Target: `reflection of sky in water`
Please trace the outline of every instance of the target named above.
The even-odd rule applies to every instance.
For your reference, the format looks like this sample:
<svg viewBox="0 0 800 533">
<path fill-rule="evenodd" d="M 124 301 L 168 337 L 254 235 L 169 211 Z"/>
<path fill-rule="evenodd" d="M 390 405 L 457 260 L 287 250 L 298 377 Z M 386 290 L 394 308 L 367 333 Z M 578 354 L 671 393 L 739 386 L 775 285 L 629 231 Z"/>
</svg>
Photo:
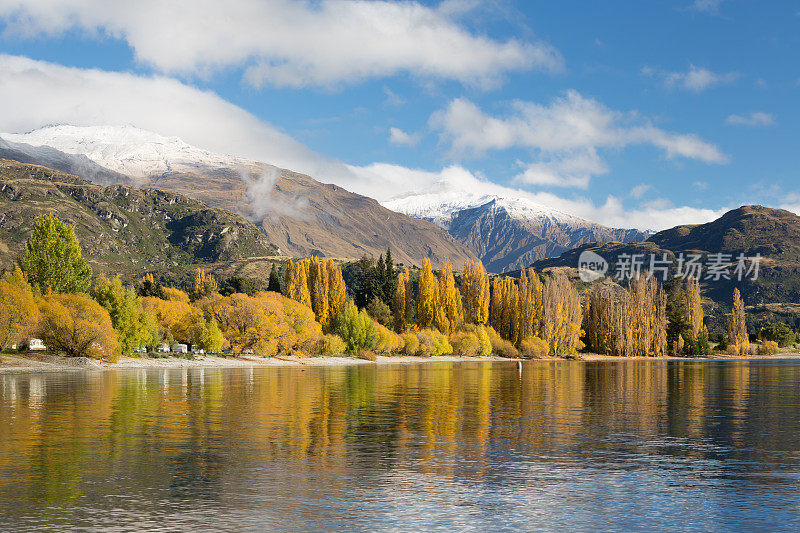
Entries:
<svg viewBox="0 0 800 533">
<path fill-rule="evenodd" d="M 442 530 L 631 529 L 727 530 L 733 528 L 795 529 L 800 526 L 798 480 L 800 417 L 800 364 L 789 362 L 651 362 L 605 363 L 529 362 L 520 376 L 514 363 L 477 363 L 315 368 L 138 370 L 97 373 L 0 375 L 0 514 L 5 529 L 119 526 L 154 530 L 268 528 L 309 530 L 438 529 Z"/>
</svg>

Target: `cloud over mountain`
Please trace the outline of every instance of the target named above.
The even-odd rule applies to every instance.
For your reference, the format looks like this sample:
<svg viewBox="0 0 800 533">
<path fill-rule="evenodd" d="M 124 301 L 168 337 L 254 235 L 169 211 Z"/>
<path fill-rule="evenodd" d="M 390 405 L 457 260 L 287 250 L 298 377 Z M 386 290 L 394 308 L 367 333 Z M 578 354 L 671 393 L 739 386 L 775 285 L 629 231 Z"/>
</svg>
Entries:
<svg viewBox="0 0 800 533">
<path fill-rule="evenodd" d="M 74 29 L 90 36 L 123 39 L 133 50 L 137 60 L 164 73 L 199 76 L 230 67 L 244 69 L 244 78 L 253 86 L 271 85 L 284 87 L 331 86 L 394 75 L 400 73 L 487 86 L 496 85 L 508 72 L 535 69 L 558 72 L 564 64 L 561 55 L 550 44 L 513 39 L 497 40 L 469 31 L 458 19 L 469 6 L 462 2 L 446 2 L 437 8 L 414 2 L 335 0 L 300 2 L 285 0 L 231 0 L 224 2 L 201 0 L 110 2 L 102 0 L 68 0 L 56 2 L 50 0 L 0 1 L 0 17 L 5 18 L 11 30 L 22 36 L 57 35 Z"/>
</svg>

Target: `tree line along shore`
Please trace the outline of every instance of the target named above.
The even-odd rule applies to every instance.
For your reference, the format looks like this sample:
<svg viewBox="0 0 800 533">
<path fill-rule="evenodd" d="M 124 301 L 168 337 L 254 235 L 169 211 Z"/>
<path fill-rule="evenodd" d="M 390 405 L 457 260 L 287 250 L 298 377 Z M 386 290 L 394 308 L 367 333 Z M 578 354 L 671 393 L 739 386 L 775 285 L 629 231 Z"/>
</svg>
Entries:
<svg viewBox="0 0 800 533">
<path fill-rule="evenodd" d="M 704 356 L 719 352 L 736 355 L 771 354 L 798 341 L 797 335 L 783 324 L 766 324 L 754 339 L 748 335 L 744 304 L 738 290 L 734 290 L 734 303 L 725 332 L 711 336 L 706 328 L 698 280 L 691 278 L 663 283 L 645 274 L 632 279 L 625 287 L 608 283 L 591 286 L 581 294 L 563 271 L 541 273 L 525 268 L 518 277 L 489 275 L 480 263 L 467 261 L 461 273 L 455 273 L 448 260 L 436 273 L 426 258 L 418 272 L 395 267 L 389 250 L 377 260 L 366 258 L 345 265 L 315 256 L 288 262 L 281 275 L 274 263 L 266 287 L 258 280 L 237 275 L 220 282 L 199 267 L 190 286 L 171 288 L 149 273 L 133 286 L 126 286 L 119 277 L 93 276 L 72 227 L 52 215 L 39 217 L 16 267 L 0 278 L 0 347 L 27 351 L 33 338 L 42 343 L 48 352 L 69 357 L 86 357 L 114 363 L 120 356 L 161 357 L 175 345 L 185 346 L 189 358 L 192 352 L 230 356 L 278 357 L 347 356 L 373 360 L 380 356 L 439 356 L 529 358 L 573 356 L 582 352 L 625 357 Z"/>
</svg>

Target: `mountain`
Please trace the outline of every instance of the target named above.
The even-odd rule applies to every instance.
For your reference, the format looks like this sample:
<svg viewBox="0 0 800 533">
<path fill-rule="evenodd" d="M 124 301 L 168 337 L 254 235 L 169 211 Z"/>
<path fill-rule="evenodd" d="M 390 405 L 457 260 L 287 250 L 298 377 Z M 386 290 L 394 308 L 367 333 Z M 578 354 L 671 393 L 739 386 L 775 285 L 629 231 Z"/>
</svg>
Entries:
<svg viewBox="0 0 800 533">
<path fill-rule="evenodd" d="M 240 214 L 260 226 L 271 242 L 279 247 L 282 253 L 295 256 L 317 254 L 331 257 L 356 258 L 365 254 L 377 256 L 391 246 L 394 258 L 398 263 L 419 264 L 426 256 L 438 265 L 448 256 L 456 265 L 468 258 L 474 259 L 475 255 L 435 224 L 391 211 L 369 198 L 349 192 L 335 185 L 323 184 L 310 177 L 253 160 L 218 154 L 192 146 L 175 137 L 166 137 L 130 126 L 79 127 L 58 124 L 23 134 L 0 134 L 7 143 L 23 144 L 33 148 L 49 147 L 69 156 L 84 156 L 93 163 L 139 186 L 175 192 L 200 200 L 211 206 L 224 208 Z M 94 174 L 75 171 L 82 178 L 93 180 Z"/>
<path fill-rule="evenodd" d="M 384 203 L 388 207 L 413 216 L 429 220 L 448 230 L 451 236 L 475 253 L 489 271 L 499 273 L 520 269 L 538 260 L 557 256 L 566 251 L 588 242 L 642 242 L 648 235 L 637 230 L 613 229 L 542 205 L 524 198 L 515 199 L 466 193 L 461 195 L 449 194 L 443 195 L 431 194 L 407 197 Z"/>
<path fill-rule="evenodd" d="M 0 158 L 26 163 L 36 164 L 61 171 L 70 174 L 83 176 L 91 182 L 103 185 L 133 182 L 130 177 L 99 165 L 84 155 L 80 154 L 75 155 L 66 153 L 47 146 L 34 146 L 23 143 L 9 142 L 0 138 Z"/>
<path fill-rule="evenodd" d="M 739 288 L 755 322 L 776 319 L 791 323 L 795 328 L 800 327 L 800 217 L 788 211 L 750 204 L 728 212 L 718 219 L 705 224 L 680 226 L 657 233 L 643 243 L 619 244 L 587 244 L 559 256 L 534 263 L 534 268 L 563 267 L 577 268 L 581 253 L 591 251 L 606 259 L 610 264 L 609 272 L 614 273 L 621 254 L 644 254 L 648 259 L 652 253 L 661 258 L 665 253 L 670 258 L 696 253 L 703 257 L 702 264 L 707 265 L 711 254 L 730 254 L 728 265 L 732 274 L 737 263 L 736 258 L 742 253 L 747 259 L 761 255 L 757 279 L 752 279 L 752 274 L 739 281 L 736 276 L 731 275 L 731 279 L 701 279 L 701 287 L 712 308 L 717 307 L 723 310 L 729 306 L 734 288 Z"/>
<path fill-rule="evenodd" d="M 99 186 L 72 175 L 43 167 L 0 158 L 0 267 L 7 268 L 12 266 L 21 253 L 37 216 L 51 212 L 74 226 L 86 258 L 96 273 L 120 274 L 130 280 L 149 271 L 171 278 L 186 274 L 195 267 L 242 260 L 254 256 L 273 256 L 278 250 L 254 224 L 235 214 L 219 208 L 211 208 L 199 201 L 179 194 L 124 185 Z"/>
</svg>

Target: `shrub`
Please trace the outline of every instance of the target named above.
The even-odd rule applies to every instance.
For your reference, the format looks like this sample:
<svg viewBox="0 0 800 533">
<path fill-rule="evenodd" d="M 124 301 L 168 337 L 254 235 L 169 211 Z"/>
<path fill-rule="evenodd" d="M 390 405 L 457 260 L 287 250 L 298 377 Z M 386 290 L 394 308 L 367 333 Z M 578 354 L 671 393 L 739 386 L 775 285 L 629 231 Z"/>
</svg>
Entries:
<svg viewBox="0 0 800 533">
<path fill-rule="evenodd" d="M 493 353 L 502 357 L 515 358 L 519 357 L 519 353 L 518 351 L 511 342 L 500 337 L 494 329 L 490 327 L 487 331 L 492 347 Z"/>
<path fill-rule="evenodd" d="M 424 329 L 417 334 L 419 341 L 419 346 L 417 355 L 425 357 L 448 355 L 453 353 L 453 349 L 446 336 L 441 333 L 437 330 L 431 329 Z"/>
<path fill-rule="evenodd" d="M 336 320 L 336 333 L 343 339 L 347 346 L 347 353 L 351 355 L 356 355 L 362 350 L 369 350 L 374 347 L 377 340 L 375 324 L 365 310 L 358 311 L 354 303 L 350 301 L 346 303 L 344 310 Z"/>
<path fill-rule="evenodd" d="M 320 355 L 339 355 L 344 353 L 347 348 L 346 344 L 338 335 L 332 334 L 327 334 L 320 339 L 319 346 L 319 351 Z"/>
<path fill-rule="evenodd" d="M 450 342 L 453 347 L 453 352 L 459 355 L 466 356 L 489 356 L 492 352 L 492 345 L 487 331 L 485 327 L 481 325 L 465 324 L 462 329 L 452 334 L 450 338 Z"/>
<path fill-rule="evenodd" d="M 358 352 L 357 357 L 360 359 L 362 359 L 374 362 L 377 358 L 377 356 L 374 351 L 363 349 Z"/>
<path fill-rule="evenodd" d="M 534 336 L 523 340 L 520 344 L 520 352 L 523 357 L 531 358 L 535 358 L 547 356 L 550 348 L 548 343 L 542 339 L 536 336 Z"/>
<path fill-rule="evenodd" d="M 44 298 L 41 305 L 42 316 L 39 335 L 50 350 L 57 352 L 62 352 L 71 357 L 88 357 L 115 362 L 119 356 L 119 346 L 116 333 L 112 325 L 109 313 L 95 301 L 83 295 L 63 294 L 56 294 Z"/>
<path fill-rule="evenodd" d="M 481 348 L 479 338 L 473 333 L 461 330 L 453 333 L 450 337 L 450 342 L 453 348 L 453 353 L 461 356 L 470 357 L 479 356 Z"/>
<path fill-rule="evenodd" d="M 403 352 L 408 355 L 417 355 L 419 348 L 420 344 L 419 339 L 416 334 L 412 333 L 405 333 L 400 336 L 404 343 Z"/>
<path fill-rule="evenodd" d="M 376 334 L 376 343 L 374 347 L 375 352 L 388 354 L 400 352 L 404 346 L 404 340 L 397 334 L 380 324 L 375 324 Z"/>
<path fill-rule="evenodd" d="M 777 342 L 769 340 L 767 340 L 760 345 L 757 352 L 761 355 L 773 355 L 777 354 L 779 350 L 779 346 Z"/>
</svg>

